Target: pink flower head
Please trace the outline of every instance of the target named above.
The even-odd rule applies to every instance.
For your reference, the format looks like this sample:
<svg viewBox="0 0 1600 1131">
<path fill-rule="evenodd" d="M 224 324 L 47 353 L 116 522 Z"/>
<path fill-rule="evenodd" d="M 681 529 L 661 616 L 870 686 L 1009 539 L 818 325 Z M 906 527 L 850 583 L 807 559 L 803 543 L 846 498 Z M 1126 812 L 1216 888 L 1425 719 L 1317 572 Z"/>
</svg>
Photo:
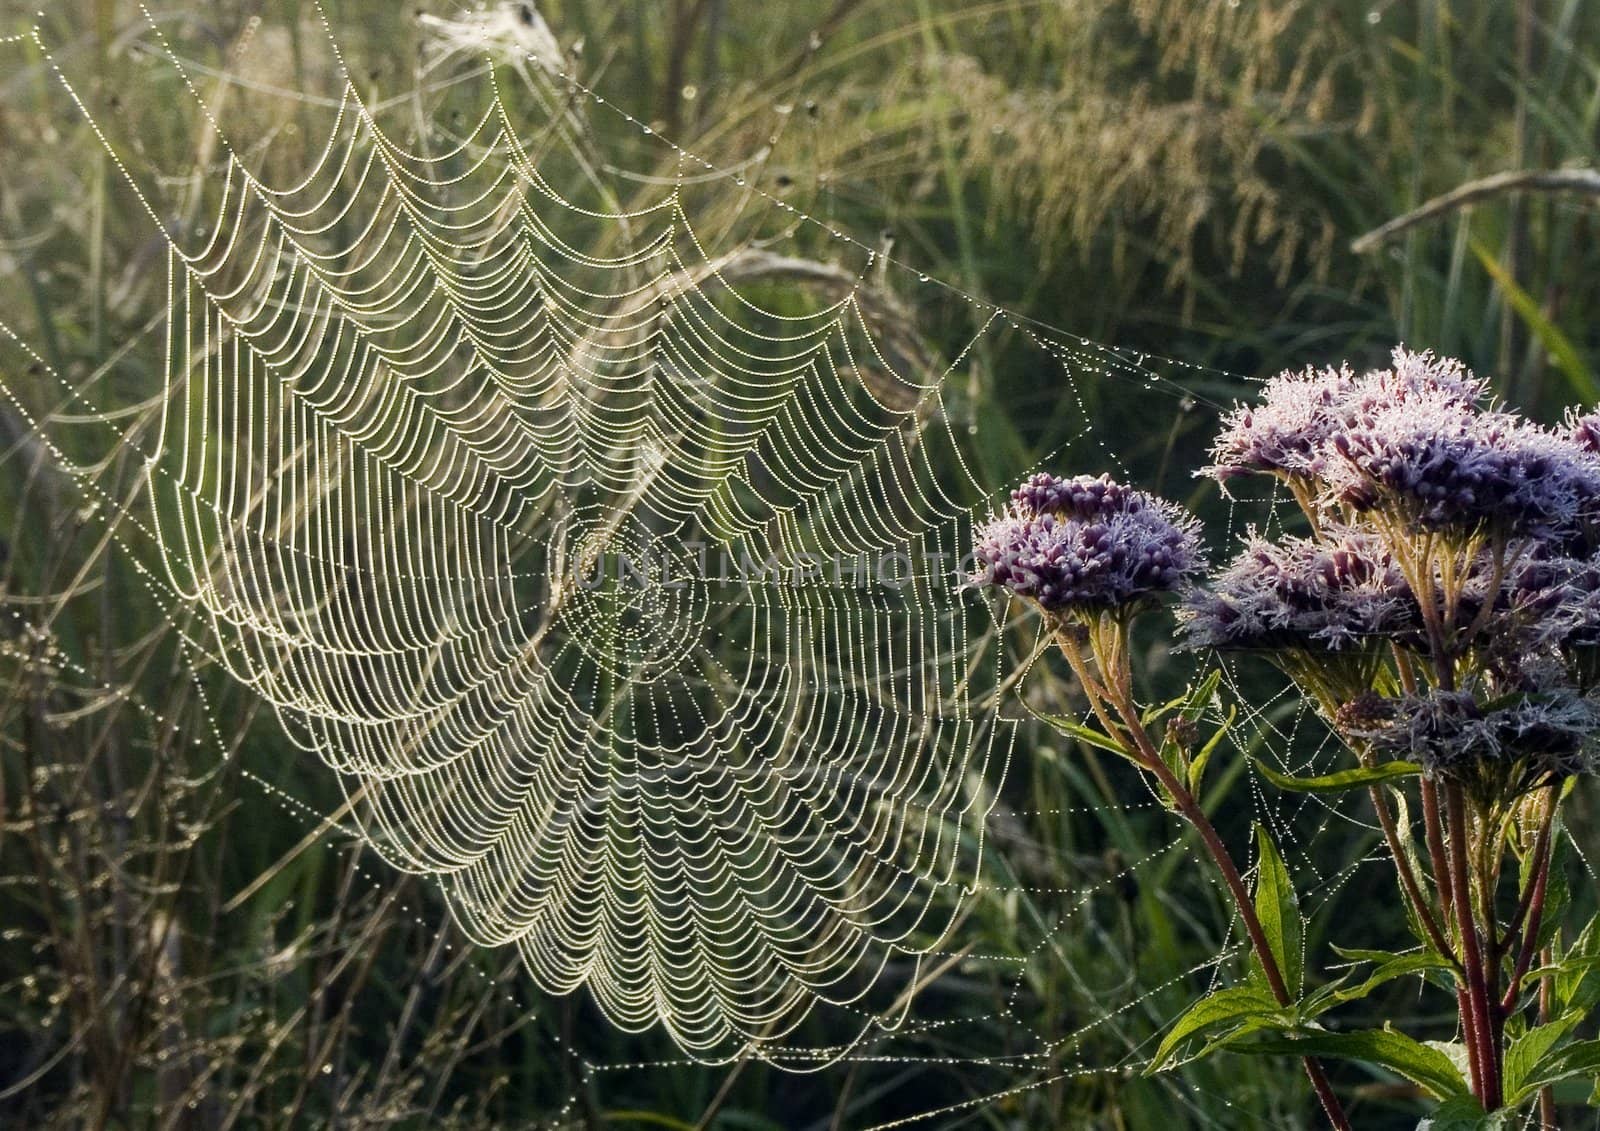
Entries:
<svg viewBox="0 0 1600 1131">
<path fill-rule="evenodd" d="M 1600 407 L 1586 412 L 1580 412 L 1575 409 L 1569 410 L 1565 423 L 1567 438 L 1577 446 L 1588 452 L 1600 455 Z"/>
<path fill-rule="evenodd" d="M 1266 383 L 1260 405 L 1237 407 L 1227 415 L 1212 450 L 1213 464 L 1201 471 L 1221 481 L 1254 472 L 1314 477 L 1320 472 L 1326 438 L 1338 420 L 1338 408 L 1355 384 L 1355 378 L 1347 367 L 1281 373 Z"/>
<path fill-rule="evenodd" d="M 1483 403 L 1488 395 L 1488 382 L 1475 375 L 1456 359 L 1438 357 L 1430 351 L 1414 352 L 1400 345 L 1391 352 L 1391 368 L 1369 371 L 1354 388 L 1350 402 L 1343 406 L 1346 413 L 1360 411 L 1366 404 L 1396 404 L 1415 401 L 1471 407 Z"/>
</svg>

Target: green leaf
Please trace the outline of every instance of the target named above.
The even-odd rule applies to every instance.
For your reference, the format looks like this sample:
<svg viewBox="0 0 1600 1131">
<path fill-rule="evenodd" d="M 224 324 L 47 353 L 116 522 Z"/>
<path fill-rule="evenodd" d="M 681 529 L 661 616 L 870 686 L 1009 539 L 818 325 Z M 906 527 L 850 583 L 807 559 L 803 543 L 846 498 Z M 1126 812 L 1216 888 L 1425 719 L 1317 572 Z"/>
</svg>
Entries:
<svg viewBox="0 0 1600 1131">
<path fill-rule="evenodd" d="M 1464 1041 L 1429 1040 L 1422 1042 L 1425 1046 L 1441 1053 L 1453 1067 L 1457 1075 L 1464 1081 L 1471 1080 L 1471 1055 Z M 1385 1028 L 1392 1028 L 1392 1023 L 1385 1023 Z"/>
<path fill-rule="evenodd" d="M 1600 1040 L 1587 1040 L 1571 1043 L 1548 1052 L 1528 1070 L 1517 1091 L 1511 1094 L 1511 1102 L 1520 1102 L 1547 1085 L 1576 1076 L 1595 1078 L 1600 1077 Z"/>
<path fill-rule="evenodd" d="M 1554 994 L 1562 1012 L 1574 1012 L 1587 1016 L 1600 1002 L 1600 913 L 1588 922 L 1572 945 L 1566 950 L 1557 966 L 1553 984 Z"/>
<path fill-rule="evenodd" d="M 1198 685 L 1192 685 L 1181 695 L 1159 706 L 1146 709 L 1141 715 L 1141 724 L 1148 727 L 1170 712 L 1178 709 L 1182 716 L 1191 721 L 1198 721 L 1215 698 L 1221 675 L 1221 669 L 1217 668 L 1208 673 Z"/>
<path fill-rule="evenodd" d="M 1192 760 L 1188 770 L 1188 784 L 1191 792 L 1199 796 L 1205 770 L 1215 751 L 1231 728 L 1236 717 L 1236 708 L 1230 704 L 1224 720 Z"/>
<path fill-rule="evenodd" d="M 1566 911 L 1571 902 L 1571 892 L 1569 872 L 1573 849 L 1561 818 L 1557 815 L 1551 829 L 1550 862 L 1535 947 L 1539 952 L 1552 943 L 1565 918 Z M 1535 881 L 1536 855 L 1530 851 L 1523 856 L 1519 869 L 1518 891 L 1525 896 L 1529 885 Z"/>
<path fill-rule="evenodd" d="M 1259 855 L 1254 903 L 1257 915 L 1290 996 L 1297 999 L 1300 995 L 1303 979 L 1303 926 L 1290 876 L 1276 847 L 1264 826 L 1257 824 L 1255 828 Z"/>
<path fill-rule="evenodd" d="M 1330 944 L 1331 948 L 1341 957 L 1355 963 L 1363 962 L 1378 965 L 1404 956 L 1398 952 L 1379 949 L 1373 949 L 1350 947 L 1344 947 L 1337 944 Z"/>
<path fill-rule="evenodd" d="M 1406 794 L 1402 789 L 1392 786 L 1386 791 L 1395 806 L 1396 820 L 1402 854 L 1413 875 L 1420 879 L 1428 874 L 1421 864 Z M 1432 947 L 1433 943 L 1420 914 L 1408 896 L 1397 867 L 1395 875 L 1407 924 L 1413 936 L 1425 949 Z"/>
<path fill-rule="evenodd" d="M 1374 970 L 1361 982 L 1353 986 L 1345 986 L 1342 982 L 1323 987 L 1307 1001 L 1302 1011 L 1303 1016 L 1314 1016 L 1336 1005 L 1364 998 L 1380 985 L 1392 980 L 1414 974 L 1424 974 L 1437 970 L 1450 971 L 1451 965 L 1442 955 L 1430 950 L 1404 954 L 1389 954 L 1385 952 L 1361 952 L 1362 960 L 1376 962 Z M 1357 952 L 1341 952 L 1346 957 L 1355 957 Z"/>
<path fill-rule="evenodd" d="M 1124 758 L 1137 762 L 1137 758 L 1126 746 L 1100 731 L 1069 717 L 1032 712 L 1039 719 L 1066 736 L 1071 737 L 1092 747 L 1108 751 Z"/>
<path fill-rule="evenodd" d="M 1297 1037 L 1269 1037 L 1260 1041 L 1234 1046 L 1236 1051 L 1352 1060 L 1380 1065 L 1417 1084 L 1436 1098 L 1445 1099 L 1468 1092 L 1468 1087 L 1460 1072 L 1444 1053 L 1393 1030 L 1385 1029 L 1343 1033 L 1313 1032 Z"/>
<path fill-rule="evenodd" d="M 1493 1114 L 1486 1114 L 1477 1100 L 1471 1095 L 1459 1095 L 1447 1100 L 1431 1114 L 1418 1123 L 1416 1131 L 1500 1131 L 1514 1126 L 1516 1115 L 1503 1109 Z"/>
<path fill-rule="evenodd" d="M 1249 984 L 1219 990 L 1201 999 L 1180 1016 L 1165 1036 L 1146 1070 L 1147 1075 L 1160 1071 L 1167 1066 L 1174 1052 L 1185 1040 L 1222 1029 L 1236 1030 L 1246 1022 L 1259 1021 L 1281 1024 L 1287 1020 L 1276 1000 L 1265 988 Z"/>
<path fill-rule="evenodd" d="M 1303 778 L 1285 774 L 1273 769 L 1260 759 L 1255 759 L 1256 769 L 1272 784 L 1287 791 L 1311 793 L 1338 793 L 1420 774 L 1423 768 L 1418 764 L 1402 761 L 1387 762 L 1371 767 L 1358 767 L 1322 776 Z"/>
<path fill-rule="evenodd" d="M 1146 708 L 1140 715 L 1140 724 L 1148 729 L 1166 714 L 1182 706 L 1188 700 L 1188 695 L 1186 694 L 1170 700 L 1163 704 Z"/>
<path fill-rule="evenodd" d="M 1147 726 L 1158 717 L 1175 706 L 1179 707 L 1178 718 L 1192 724 L 1197 724 L 1215 698 L 1221 675 L 1221 668 L 1212 671 L 1180 699 L 1173 701 L 1154 713 L 1147 712 L 1145 722 Z M 1186 778 L 1190 772 L 1189 753 L 1169 737 L 1164 735 L 1159 752 L 1162 760 L 1173 774 L 1181 779 Z"/>
<path fill-rule="evenodd" d="M 1159 754 L 1162 761 L 1175 777 L 1181 780 L 1186 778 L 1188 771 L 1186 755 L 1183 749 L 1170 737 L 1164 737 L 1159 750 Z"/>
<path fill-rule="evenodd" d="M 1582 1018 L 1582 1014 L 1569 1014 L 1552 1022 L 1537 1026 L 1512 1041 L 1505 1055 L 1504 1068 L 1504 1091 L 1513 1104 L 1536 1091 L 1538 1087 L 1528 1088 L 1527 1082 L 1544 1059 Z"/>
<path fill-rule="evenodd" d="M 1191 691 L 1181 711 L 1182 716 L 1192 722 L 1198 722 L 1206 710 L 1215 700 L 1222 672 L 1220 668 L 1215 668 Z"/>
</svg>

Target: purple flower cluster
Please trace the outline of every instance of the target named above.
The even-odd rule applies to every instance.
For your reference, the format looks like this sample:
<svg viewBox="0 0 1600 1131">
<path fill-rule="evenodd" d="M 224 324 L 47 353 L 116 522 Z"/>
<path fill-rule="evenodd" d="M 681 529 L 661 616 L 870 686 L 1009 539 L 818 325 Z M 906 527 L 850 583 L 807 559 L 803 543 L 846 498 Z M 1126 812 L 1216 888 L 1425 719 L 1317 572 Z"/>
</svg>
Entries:
<svg viewBox="0 0 1600 1131">
<path fill-rule="evenodd" d="M 1485 385 L 1454 360 L 1397 348 L 1392 354 L 1392 369 L 1372 371 L 1358 378 L 1349 367 L 1285 372 L 1265 383 L 1259 405 L 1237 407 L 1224 418 L 1222 429 L 1213 445 L 1213 464 L 1202 472 L 1222 480 L 1254 472 L 1315 480 L 1321 478 L 1331 462 L 1330 444 L 1351 419 L 1383 407 L 1420 402 L 1470 407 L 1485 395 Z"/>
<path fill-rule="evenodd" d="M 1344 407 L 1345 412 L 1368 412 L 1391 405 L 1418 401 L 1439 404 L 1455 403 L 1467 408 L 1482 403 L 1488 395 L 1488 382 L 1474 375 L 1457 359 L 1438 357 L 1430 351 L 1417 352 L 1398 347 L 1391 352 L 1391 368 L 1371 370 L 1352 386 L 1352 396 Z"/>
<path fill-rule="evenodd" d="M 1239 555 L 1186 601 L 1179 615 L 1192 646 L 1265 649 L 1297 680 L 1350 697 L 1328 720 L 1341 735 L 1392 755 L 1420 759 L 1433 773 L 1454 778 L 1485 799 L 1513 797 L 1540 782 L 1590 769 L 1589 743 L 1600 714 L 1600 552 L 1600 410 L 1569 413 L 1561 429 L 1545 429 L 1489 401 L 1487 385 L 1454 361 L 1397 348 L 1390 367 L 1356 375 L 1348 367 L 1283 374 L 1266 384 L 1263 404 L 1231 412 L 1213 448 L 1215 479 L 1260 472 L 1286 480 L 1311 519 L 1310 537 L 1250 538 Z M 1381 653 L 1360 646 L 1379 639 L 1410 656 L 1376 683 Z M 1448 686 L 1387 699 L 1402 678 Z"/>
<path fill-rule="evenodd" d="M 1242 649 L 1306 648 L 1339 651 L 1376 637 L 1414 646 L 1423 641 L 1423 617 L 1414 590 L 1380 537 L 1370 530 L 1330 524 L 1315 538 L 1287 537 L 1275 542 L 1252 536 L 1234 560 L 1188 596 L 1178 613 L 1192 647 Z M 1475 623 L 1487 602 L 1495 606 L 1479 637 L 1483 647 L 1505 647 L 1509 655 L 1527 658 L 1569 645 L 1600 643 L 1600 559 L 1578 559 L 1561 555 L 1529 554 L 1498 582 L 1487 552 L 1479 551 L 1468 563 L 1460 589 L 1458 618 L 1465 623 Z M 1431 600 L 1438 600 L 1437 579 Z"/>
<path fill-rule="evenodd" d="M 999 587 L 1051 611 L 1113 609 L 1128 606 L 1150 596 L 1180 590 L 1203 565 L 1195 521 L 1172 505 L 1144 492 L 1122 486 L 1105 477 L 1064 479 L 1037 474 L 1013 492 L 1011 506 L 979 528 L 976 535 L 974 585 Z"/>
<path fill-rule="evenodd" d="M 1436 690 L 1392 701 L 1385 716 L 1363 734 L 1375 751 L 1420 762 L 1429 774 L 1462 782 L 1472 793 L 1490 799 L 1513 797 L 1544 783 L 1587 771 L 1593 762 L 1591 741 L 1600 717 L 1593 702 L 1566 691 L 1521 696 L 1484 705 L 1471 692 Z"/>
<path fill-rule="evenodd" d="M 1422 530 L 1475 529 L 1493 524 L 1509 533 L 1551 532 L 1571 528 L 1582 502 L 1600 489 L 1600 460 L 1570 441 L 1508 413 L 1478 410 L 1458 402 L 1416 399 L 1390 404 L 1352 417 L 1329 441 L 1339 459 L 1329 461 L 1326 479 L 1327 497 L 1360 512 L 1389 504 Z"/>
<path fill-rule="evenodd" d="M 1318 647 L 1336 650 L 1359 644 L 1370 637 L 1414 632 L 1419 624 L 1415 599 L 1402 574 L 1376 536 L 1356 530 L 1328 530 L 1321 539 L 1288 538 L 1276 543 L 1252 536 L 1244 550 L 1203 589 L 1192 594 L 1179 613 L 1193 647 L 1248 648 Z"/>
<path fill-rule="evenodd" d="M 1051 612 L 1091 613 L 1135 607 L 1155 594 L 1184 591 L 1178 616 L 1190 647 L 1262 650 L 1326 710 L 1334 730 L 1354 745 L 1421 761 L 1432 774 L 1453 779 L 1485 801 L 1503 800 L 1593 766 L 1590 737 L 1600 724 L 1600 410 L 1569 414 L 1561 429 L 1545 429 L 1489 401 L 1487 385 L 1455 361 L 1397 348 L 1390 367 L 1357 375 L 1349 366 L 1282 374 L 1267 384 L 1261 405 L 1236 408 L 1224 421 L 1207 473 L 1221 481 L 1254 472 L 1284 480 L 1309 519 L 1308 536 L 1249 537 L 1240 553 L 1201 587 L 1191 584 L 1202 565 L 1195 521 L 1170 504 L 1107 478 L 1034 476 L 1013 490 L 1009 507 L 977 531 L 975 585 L 1000 587 Z"/>
<path fill-rule="evenodd" d="M 1052 514 L 1082 519 L 1094 519 L 1143 505 L 1142 493 L 1117 483 L 1107 475 L 1093 477 L 1082 475 L 1066 480 L 1040 471 L 1011 492 L 1012 503 L 1020 511 L 1034 515 Z"/>
<path fill-rule="evenodd" d="M 1356 382 L 1348 367 L 1282 373 L 1266 383 L 1260 405 L 1238 407 L 1224 418 L 1223 428 L 1213 446 L 1213 464 L 1204 471 L 1220 481 L 1254 472 L 1314 478 L 1321 470 L 1327 437 L 1338 421 L 1338 409 Z"/>
<path fill-rule="evenodd" d="M 1454 360 L 1396 349 L 1390 367 L 1355 376 L 1348 368 L 1282 374 L 1266 384 L 1262 405 L 1235 409 L 1225 420 L 1207 472 L 1220 480 L 1248 473 L 1269 473 L 1303 481 L 1330 510 L 1364 511 L 1387 506 L 1423 530 L 1476 529 L 1490 524 L 1513 534 L 1568 529 L 1583 511 L 1585 500 L 1600 492 L 1600 413 L 1570 418 L 1565 432 L 1550 432 L 1508 412 L 1486 408 L 1486 385 Z"/>
<path fill-rule="evenodd" d="M 1566 556 L 1556 552 L 1542 552 L 1531 555 L 1519 565 L 1505 587 L 1505 604 L 1530 630 L 1523 635 L 1540 645 L 1561 649 L 1600 646 L 1600 554 L 1587 557 Z"/>
</svg>

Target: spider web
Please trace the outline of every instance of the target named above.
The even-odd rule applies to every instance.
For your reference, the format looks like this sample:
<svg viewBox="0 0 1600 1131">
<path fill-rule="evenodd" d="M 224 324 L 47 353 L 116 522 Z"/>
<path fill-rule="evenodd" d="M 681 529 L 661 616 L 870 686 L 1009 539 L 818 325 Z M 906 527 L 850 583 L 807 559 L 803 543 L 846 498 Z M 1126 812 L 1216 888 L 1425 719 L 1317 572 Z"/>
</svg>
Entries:
<svg viewBox="0 0 1600 1131">
<path fill-rule="evenodd" d="M 287 734 L 338 773 L 361 840 L 393 867 L 436 878 L 464 935 L 482 945 L 514 945 L 542 990 L 588 989 L 612 1023 L 630 1031 L 662 1024 L 693 1059 L 763 1057 L 793 1067 L 885 1063 L 979 1066 L 1000 1082 L 942 1116 L 1078 1077 L 1142 1068 L 1164 1016 L 1161 994 L 1234 958 L 1237 939 L 1158 986 L 1100 987 L 1061 950 L 1062 931 L 1102 931 L 1098 910 L 1117 888 L 1165 866 L 1174 839 L 1059 888 L 1031 883 L 1019 857 L 1046 850 L 1052 821 L 1157 804 L 1090 798 L 1051 812 L 996 804 L 1018 725 L 997 708 L 1014 661 L 1038 659 L 995 612 L 958 589 L 971 523 L 996 497 L 974 478 L 948 392 L 973 353 L 1003 329 L 1021 337 L 1067 377 L 1066 394 L 1099 380 L 1190 396 L 1199 367 L 1101 346 L 964 295 L 651 131 L 535 51 L 514 68 L 541 119 L 507 97 L 493 64 L 448 82 L 462 125 L 442 148 L 400 141 L 349 75 L 328 99 L 310 164 L 296 180 L 268 184 L 227 136 L 154 20 L 150 44 L 194 97 L 222 147 L 180 222 L 134 157 L 137 139 L 111 137 L 36 32 L 32 40 L 101 140 L 164 242 L 168 297 L 159 324 L 165 391 L 154 428 L 122 426 L 128 413 L 57 375 L 73 404 L 37 426 L 100 425 L 146 460 L 143 498 L 100 498 L 197 667 L 219 666 L 274 707 Z M 662 191 L 627 208 L 591 169 L 560 163 L 585 145 L 577 104 L 638 131 Z M 948 288 L 971 306 L 974 335 L 943 364 L 925 354 L 882 273 Z M 1297 811 L 1261 801 L 1251 806 L 1278 834 L 1306 886 L 1331 899 L 1363 861 L 1326 868 L 1309 850 L 1317 828 L 1366 818 L 1308 797 Z M 996 971 L 1008 987 L 1004 1018 L 905 1013 L 912 993 L 952 969 Z M 1004 956 L 952 949 L 951 927 L 976 899 L 1018 900 L 1030 908 L 1035 940 Z M 1063 1034 L 1026 1017 L 1029 975 L 1058 964 L 1102 1012 Z M 1322 755 L 1290 699 L 1254 700 L 1245 714 L 1286 769 Z M 855 1037 L 820 1048 L 786 1040 L 819 1005 L 855 1019 Z M 1096 465 L 1120 465 L 1081 401 L 1078 439 Z M 827 240 L 829 264 L 778 251 L 802 229 Z M 1126 1055 L 1087 1063 L 1077 1050 L 1108 1031 Z M 101 470 L 50 446 L 91 494 Z M 1004 854 L 980 852 L 998 827 Z M 732 216 L 713 205 L 742 189 Z M 641 1065 L 591 1065 L 597 1076 Z"/>
<path fill-rule="evenodd" d="M 517 137 L 491 75 L 487 106 L 457 146 L 431 157 L 401 149 L 346 82 L 314 167 L 280 190 L 255 177 L 225 139 L 220 184 L 190 248 L 131 174 L 128 182 L 167 238 L 166 396 L 145 467 L 163 590 L 205 616 L 188 643 L 273 705 L 291 739 L 338 771 L 367 842 L 395 867 L 437 877 L 463 930 L 482 945 L 515 944 L 538 984 L 557 993 L 585 986 L 619 1027 L 666 1026 L 687 1050 L 781 1039 L 815 1001 L 860 1002 L 891 957 L 940 940 L 981 835 L 983 773 L 1005 754 L 1006 731 L 968 709 L 976 652 L 955 583 L 967 509 L 949 496 L 934 463 L 960 467 L 934 385 L 897 363 L 856 278 L 828 278 L 841 293 L 796 314 L 766 307 L 739 292 L 738 276 L 790 274 L 781 258 L 705 255 L 678 186 L 633 213 L 586 206 L 564 197 Z M 560 212 L 631 229 L 618 255 L 590 255 L 555 234 Z"/>
</svg>

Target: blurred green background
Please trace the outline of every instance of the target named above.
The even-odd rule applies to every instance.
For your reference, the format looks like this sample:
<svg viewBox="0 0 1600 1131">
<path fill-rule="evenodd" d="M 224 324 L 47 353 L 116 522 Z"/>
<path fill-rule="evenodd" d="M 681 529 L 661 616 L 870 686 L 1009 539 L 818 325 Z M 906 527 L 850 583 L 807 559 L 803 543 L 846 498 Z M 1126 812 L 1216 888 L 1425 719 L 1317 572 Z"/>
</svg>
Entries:
<svg viewBox="0 0 1600 1131">
<path fill-rule="evenodd" d="M 110 0 L 1 3 L 0 88 L 0 315 L 39 355 L 0 349 L 0 382 L 17 394 L 0 418 L 0 1124 L 24 1127 L 357 1127 L 858 1128 L 939 1112 L 919 1127 L 1231 1128 L 1312 1126 L 1306 1083 L 1289 1063 L 1226 1057 L 1159 1079 L 1136 1072 L 1166 1022 L 1210 984 L 1229 921 L 1177 827 L 1113 767 L 1026 730 L 999 796 L 984 879 L 953 939 L 962 950 L 918 1000 L 912 1028 L 816 1074 L 686 1063 L 660 1034 L 616 1034 L 582 996 L 543 998 L 507 955 L 467 948 L 425 883 L 396 876 L 325 821 L 343 800 L 328 772 L 290 747 L 267 712 L 184 655 L 135 566 L 107 546 L 104 506 L 137 483 L 138 461 L 84 438 L 46 368 L 139 416 L 160 389 L 165 242 L 122 185 L 86 107 L 179 231 L 205 213 L 219 154 L 199 107 L 153 50 L 139 6 Z M 1139 0 L 1100 2 L 564 0 L 532 6 L 327 0 L 326 11 L 351 72 L 397 131 L 442 142 L 481 98 L 439 80 L 484 53 L 458 37 L 487 18 L 515 45 L 543 20 L 571 68 L 609 101 L 770 193 L 968 294 L 1139 358 L 1154 382 L 1104 378 L 1105 352 L 1083 346 L 1077 377 L 1012 329 L 984 335 L 953 376 L 946 400 L 957 425 L 977 424 L 974 473 L 996 490 L 1050 455 L 1059 471 L 1101 470 L 1110 447 L 1142 483 L 1214 508 L 1214 493 L 1191 482 L 1219 407 L 1282 367 L 1382 360 L 1396 341 L 1461 357 L 1539 419 L 1600 399 L 1600 246 L 1595 191 L 1495 188 L 1354 251 L 1353 240 L 1492 173 L 1594 168 L 1600 127 L 1600 5 L 1579 0 Z M 314 6 L 296 0 L 152 5 L 214 115 L 265 176 L 297 167 L 333 71 Z M 1298 846 L 1291 864 L 1318 893 L 1309 938 L 1350 943 L 1404 929 L 1383 875 L 1357 867 L 1375 842 L 1364 822 L 1310 806 L 1278 816 Z M 595 175 L 625 205 L 657 199 L 673 162 L 577 99 L 571 175 Z M 862 257 L 817 229 L 745 221 L 750 199 L 719 179 L 694 189 L 696 219 L 728 247 L 756 236 L 823 263 Z M 896 270 L 877 279 L 938 358 L 954 359 L 976 332 L 966 298 Z M 1414 1127 L 1422 1105 L 1395 1081 L 1340 1070 L 1358 1127 Z M 1225 831 L 1237 838 L 1261 799 L 1235 751 L 1214 795 Z M 1066 709 L 1066 682 L 1045 664 L 1028 678 L 1031 705 Z M 509 52 L 490 46 L 509 105 L 538 115 Z M 91 460 L 105 497 L 81 497 L 51 464 Z M 35 25 L 86 103 L 74 105 L 27 34 Z M 1412 1025 L 1446 1024 L 1404 993 L 1382 1004 Z M 1180 667 L 1152 637 L 1146 661 L 1159 681 Z M 803 1036 L 816 1045 L 848 1038 L 819 1020 Z M 53 451 L 27 423 L 54 413 Z M 1570 817 L 1581 830 L 1595 807 L 1580 795 Z"/>
</svg>

